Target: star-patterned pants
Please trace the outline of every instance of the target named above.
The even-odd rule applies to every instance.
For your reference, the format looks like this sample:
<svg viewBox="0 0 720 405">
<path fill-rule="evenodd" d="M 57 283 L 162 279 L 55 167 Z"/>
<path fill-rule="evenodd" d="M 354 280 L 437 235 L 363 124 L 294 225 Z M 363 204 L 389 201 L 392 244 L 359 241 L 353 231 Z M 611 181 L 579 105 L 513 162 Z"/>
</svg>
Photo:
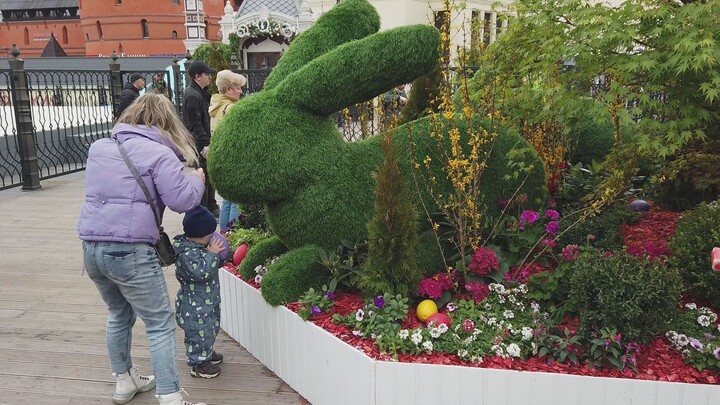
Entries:
<svg viewBox="0 0 720 405">
<path fill-rule="evenodd" d="M 220 328 L 220 309 L 219 305 L 212 308 L 202 307 L 198 310 L 198 307 L 190 308 L 183 303 L 179 296 L 176 305 L 176 320 L 178 324 L 184 331 L 184 344 L 187 360 L 187 365 L 192 366 L 199 365 L 209 360 L 212 354 L 213 347 Z"/>
</svg>

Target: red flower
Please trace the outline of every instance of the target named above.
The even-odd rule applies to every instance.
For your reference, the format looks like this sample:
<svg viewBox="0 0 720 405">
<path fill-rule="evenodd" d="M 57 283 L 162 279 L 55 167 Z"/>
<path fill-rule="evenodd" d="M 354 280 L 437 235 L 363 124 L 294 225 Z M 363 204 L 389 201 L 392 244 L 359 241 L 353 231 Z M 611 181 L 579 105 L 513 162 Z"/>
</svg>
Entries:
<svg viewBox="0 0 720 405">
<path fill-rule="evenodd" d="M 498 270 L 500 265 L 499 260 L 494 250 L 480 247 L 474 253 L 470 264 L 468 270 L 473 273 L 482 276 L 487 276 Z"/>
</svg>

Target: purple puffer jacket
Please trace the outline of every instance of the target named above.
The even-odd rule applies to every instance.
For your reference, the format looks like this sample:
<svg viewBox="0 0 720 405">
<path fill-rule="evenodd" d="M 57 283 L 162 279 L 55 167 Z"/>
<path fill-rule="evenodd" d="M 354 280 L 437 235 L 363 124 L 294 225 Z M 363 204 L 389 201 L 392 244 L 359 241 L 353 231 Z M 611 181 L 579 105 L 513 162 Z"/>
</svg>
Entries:
<svg viewBox="0 0 720 405">
<path fill-rule="evenodd" d="M 160 236 L 153 215 L 143 192 L 124 161 L 115 141 L 119 140 L 123 145 L 131 161 L 146 184 L 161 217 L 166 206 L 179 213 L 185 212 L 199 205 L 205 187 L 201 178 L 184 174 L 179 151 L 170 140 L 161 135 L 159 129 L 141 125 L 117 124 L 113 129 L 111 139 L 102 139 L 93 143 L 89 149 L 86 173 L 86 199 L 81 211 L 77 229 L 80 239 L 87 241 L 142 242 L 155 244 Z"/>
</svg>

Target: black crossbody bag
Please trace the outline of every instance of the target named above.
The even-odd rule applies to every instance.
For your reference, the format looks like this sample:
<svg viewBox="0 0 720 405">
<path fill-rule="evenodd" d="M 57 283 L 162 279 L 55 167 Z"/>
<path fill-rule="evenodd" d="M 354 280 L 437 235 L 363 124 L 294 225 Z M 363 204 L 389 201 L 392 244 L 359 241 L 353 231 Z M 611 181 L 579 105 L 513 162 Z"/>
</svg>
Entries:
<svg viewBox="0 0 720 405">
<path fill-rule="evenodd" d="M 147 201 L 153 212 L 155 220 L 159 233 L 159 239 L 157 243 L 154 247 L 161 265 L 164 267 L 175 263 L 175 253 L 169 236 L 165 233 L 155 206 L 146 185 L 142 180 L 136 168 L 131 162 L 123 145 L 118 141 L 116 141 L 118 147 L 125 162 L 145 195 Z"/>
</svg>

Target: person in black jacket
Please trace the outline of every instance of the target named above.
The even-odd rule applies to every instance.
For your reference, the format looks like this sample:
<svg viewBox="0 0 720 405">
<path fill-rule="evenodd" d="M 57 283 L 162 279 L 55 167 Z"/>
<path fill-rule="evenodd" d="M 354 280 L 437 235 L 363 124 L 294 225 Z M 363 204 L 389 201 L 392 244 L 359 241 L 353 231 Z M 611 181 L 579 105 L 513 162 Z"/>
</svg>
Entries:
<svg viewBox="0 0 720 405">
<path fill-rule="evenodd" d="M 200 166 L 207 173 L 207 149 L 210 143 L 210 126 L 209 103 L 211 97 L 207 89 L 210 83 L 211 75 L 216 73 L 216 70 L 211 68 L 204 62 L 197 60 L 191 63 L 188 69 L 188 74 L 191 80 L 184 92 L 182 108 L 182 117 L 186 127 L 195 138 L 197 149 L 199 153 Z M 208 175 L 205 182 L 205 194 L 200 204 L 205 207 L 219 218 L 219 208 L 215 196 L 215 191 L 210 182 Z"/>
<path fill-rule="evenodd" d="M 145 81 L 142 75 L 138 73 L 134 73 L 130 75 L 128 83 L 125 84 L 119 99 L 119 104 L 117 109 L 115 118 L 119 118 L 127 107 L 139 97 L 139 91 L 145 87 Z"/>
</svg>

